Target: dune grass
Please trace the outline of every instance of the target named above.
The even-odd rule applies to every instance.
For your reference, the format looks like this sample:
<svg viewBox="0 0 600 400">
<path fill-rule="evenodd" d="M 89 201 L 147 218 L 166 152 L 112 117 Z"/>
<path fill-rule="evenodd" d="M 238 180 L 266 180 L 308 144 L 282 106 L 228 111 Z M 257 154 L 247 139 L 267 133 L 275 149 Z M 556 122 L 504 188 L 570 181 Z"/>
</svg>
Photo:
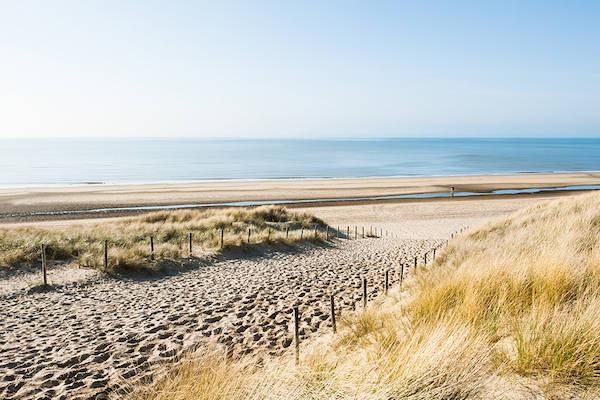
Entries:
<svg viewBox="0 0 600 400">
<path fill-rule="evenodd" d="M 0 266 L 15 266 L 40 262 L 40 244 L 45 243 L 47 250 L 47 258 L 51 260 L 76 261 L 80 266 L 103 269 L 104 259 L 103 252 L 104 240 L 108 241 L 109 250 L 108 257 L 110 270 L 120 268 L 141 269 L 150 268 L 165 259 L 179 259 L 189 256 L 189 236 L 191 232 L 194 250 L 220 248 L 220 233 L 223 228 L 224 247 L 246 246 L 249 228 L 251 232 L 251 243 L 277 242 L 290 243 L 300 240 L 300 229 L 310 229 L 316 225 L 322 229 L 325 225 L 322 221 L 308 214 L 288 212 L 284 207 L 266 206 L 254 208 L 239 208 L 196 210 L 161 211 L 110 222 L 54 228 L 25 227 L 0 229 Z M 154 238 L 156 262 L 151 263 L 150 236 Z M 313 238 L 307 230 L 303 239 Z M 285 233 L 286 226 L 290 231 L 288 238 Z"/>
<path fill-rule="evenodd" d="M 295 368 L 291 357 L 272 359 L 259 366 L 247 358 L 226 364 L 221 357 L 208 354 L 195 359 L 189 358 L 176 366 L 167 377 L 133 392 L 133 399 L 394 399 L 599 398 L 600 390 L 600 192 L 543 203 L 457 235 L 429 267 L 420 269 L 408 279 L 403 293 L 396 288 L 363 311 L 344 315 L 341 319 L 343 326 L 336 335 L 326 335 L 301 346 L 301 365 Z"/>
</svg>

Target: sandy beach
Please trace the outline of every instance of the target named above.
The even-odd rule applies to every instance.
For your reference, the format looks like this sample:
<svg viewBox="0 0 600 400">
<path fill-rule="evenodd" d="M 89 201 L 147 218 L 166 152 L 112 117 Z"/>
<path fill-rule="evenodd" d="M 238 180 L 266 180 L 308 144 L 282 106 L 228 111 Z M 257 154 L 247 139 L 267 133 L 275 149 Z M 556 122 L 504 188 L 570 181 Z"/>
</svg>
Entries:
<svg viewBox="0 0 600 400">
<path fill-rule="evenodd" d="M 388 196 L 419 193 L 448 192 L 450 187 L 454 185 L 456 191 L 483 192 L 503 189 L 550 188 L 585 185 L 600 185 L 600 173 L 594 172 L 573 173 L 500 175 L 413 178 L 334 179 L 330 180 L 291 180 L 202 182 L 186 184 L 111 185 L 96 185 L 61 187 L 0 189 L 0 214 L 25 214 L 35 212 L 94 209 L 112 207 L 152 206 L 249 201 L 276 201 L 314 199 L 331 199 Z"/>
<path fill-rule="evenodd" d="M 0 9 L 2 51 L 0 100 L 0 400 L 581 400 L 600 399 L 600 59 L 600 2 L 518 3 L 507 6 L 492 3 L 348 2 L 105 2 L 93 1 L 5 1 Z"/>
<path fill-rule="evenodd" d="M 443 244 L 453 232 L 551 197 L 538 196 L 530 199 L 463 199 L 459 201 L 347 205 L 332 207 L 312 207 L 305 209 L 344 230 L 346 226 L 375 227 L 384 231 L 383 238 L 335 239 L 324 245 L 305 244 L 295 248 L 259 248 L 251 252 L 233 251 L 220 255 L 201 255 L 190 269 L 154 278 L 140 276 L 110 278 L 93 271 L 57 266 L 51 267 L 49 279 L 54 288 L 46 292 L 30 289 L 40 279 L 38 274 L 29 272 L 16 276 L 8 276 L 0 281 L 4 317 L 0 321 L 0 396 L 9 399 L 120 397 L 118 389 L 160 374 L 168 363 L 190 350 L 207 346 L 228 347 L 234 354 L 277 355 L 292 351 L 291 308 L 297 304 L 301 310 L 301 338 L 330 329 L 328 296 L 334 293 L 343 314 L 361 306 L 361 279 L 368 278 L 371 298 L 381 292 L 385 270 L 390 271 L 392 284 L 397 284 L 401 264 L 412 265 L 415 256 L 422 262 L 425 252 Z"/>
</svg>

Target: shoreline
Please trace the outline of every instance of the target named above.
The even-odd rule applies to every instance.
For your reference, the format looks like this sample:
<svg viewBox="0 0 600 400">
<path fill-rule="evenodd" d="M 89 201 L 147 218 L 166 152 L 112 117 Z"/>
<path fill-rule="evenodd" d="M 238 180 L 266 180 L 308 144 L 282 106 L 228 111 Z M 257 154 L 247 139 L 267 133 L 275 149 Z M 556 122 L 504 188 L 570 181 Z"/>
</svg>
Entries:
<svg viewBox="0 0 600 400">
<path fill-rule="evenodd" d="M 333 206 L 335 202 L 342 204 L 384 202 L 398 200 L 429 200 L 469 198 L 477 198 L 490 196 L 501 197 L 512 197 L 518 195 L 555 193 L 559 194 L 576 193 L 589 191 L 600 190 L 600 185 L 592 185 L 588 186 L 573 186 L 554 188 L 501 189 L 488 192 L 458 192 L 453 194 L 447 192 L 420 193 L 392 196 L 345 198 L 290 200 L 276 200 L 218 203 L 188 204 L 169 204 L 157 206 L 113 207 L 113 208 L 55 211 L 0 215 L 0 219 L 48 217 L 60 216 L 97 215 L 108 215 L 116 213 L 130 213 L 135 214 L 156 211 L 188 209 L 224 208 L 233 207 L 254 207 L 266 205 L 281 205 L 289 208 L 300 207 L 311 207 L 311 205 L 321 206 L 326 205 Z"/>
<path fill-rule="evenodd" d="M 252 206 L 266 204 L 278 204 L 293 208 L 371 203 L 438 201 L 454 201 L 465 198 L 490 198 L 543 195 L 549 196 L 569 194 L 578 192 L 577 187 L 600 189 L 600 172 L 575 173 L 452 176 L 430 177 L 312 180 L 280 180 L 233 182 L 208 182 L 188 184 L 153 184 L 117 186 L 93 185 L 71 187 L 0 189 L 0 219 L 4 222 L 20 222 L 39 219 L 72 219 L 126 215 L 172 208 L 193 208 L 235 206 Z M 451 186 L 455 186 L 455 197 L 450 197 L 449 191 Z M 519 191 L 538 191 L 538 193 L 519 193 Z"/>
<path fill-rule="evenodd" d="M 513 176 L 530 175 L 580 174 L 600 174 L 600 170 L 582 170 L 580 171 L 516 171 L 512 172 L 476 174 L 435 175 L 386 175 L 346 176 L 342 177 L 326 176 L 311 177 L 307 176 L 277 177 L 241 178 L 212 178 L 188 180 L 158 181 L 118 181 L 114 182 L 106 181 L 85 181 L 70 183 L 38 183 L 16 184 L 0 184 L 0 191 L 5 190 L 25 189 L 23 190 L 74 188 L 103 187 L 120 187 L 154 185 L 186 185 L 220 183 L 243 183 L 281 182 L 325 181 L 354 180 L 407 179 L 447 178 Z"/>
</svg>

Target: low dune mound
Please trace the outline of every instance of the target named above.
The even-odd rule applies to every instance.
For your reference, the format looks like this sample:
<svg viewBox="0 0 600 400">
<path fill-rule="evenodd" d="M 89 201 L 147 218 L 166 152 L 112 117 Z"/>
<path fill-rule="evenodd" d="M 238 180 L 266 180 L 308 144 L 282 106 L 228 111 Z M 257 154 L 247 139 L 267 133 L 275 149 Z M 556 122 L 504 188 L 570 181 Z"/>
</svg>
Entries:
<svg viewBox="0 0 600 400">
<path fill-rule="evenodd" d="M 365 310 L 341 316 L 339 333 L 322 336 L 300 346 L 300 363 L 296 367 L 293 356 L 274 358 L 257 364 L 250 358 L 224 363 L 222 356 L 196 355 L 176 365 L 167 377 L 134 391 L 134 399 L 495 399 L 599 398 L 600 380 L 600 193 L 592 193 L 539 204 L 506 218 L 493 221 L 455 236 L 430 265 L 412 270 L 401 289 L 398 285 L 386 296 L 381 296 Z"/>
<path fill-rule="evenodd" d="M 25 227 L 0 229 L 0 267 L 16 267 L 40 262 L 42 243 L 46 246 L 47 259 L 53 261 L 76 261 L 80 267 L 105 268 L 104 249 L 106 241 L 108 270 L 124 268 L 141 269 L 156 269 L 158 260 L 177 259 L 190 256 L 190 238 L 192 242 L 192 252 L 206 249 L 223 248 L 268 242 L 291 242 L 315 237 L 301 231 L 316 228 L 323 230 L 325 226 L 324 222 L 310 215 L 289 212 L 283 207 L 271 206 L 243 208 L 161 211 L 116 221 L 93 224 L 43 228 Z"/>
</svg>

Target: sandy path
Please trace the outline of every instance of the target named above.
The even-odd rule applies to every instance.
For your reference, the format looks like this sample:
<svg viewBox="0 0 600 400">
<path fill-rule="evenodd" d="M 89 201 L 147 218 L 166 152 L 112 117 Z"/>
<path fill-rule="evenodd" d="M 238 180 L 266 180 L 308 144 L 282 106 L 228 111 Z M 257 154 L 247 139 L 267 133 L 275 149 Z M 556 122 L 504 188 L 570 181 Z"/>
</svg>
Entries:
<svg viewBox="0 0 600 400">
<path fill-rule="evenodd" d="M 85 285 L 66 285 L 49 292 L 9 296 L 2 299 L 4 316 L 0 321 L 0 397 L 10 399 L 59 398 L 90 398 L 109 391 L 122 383 L 151 374 L 154 367 L 200 344 L 213 340 L 231 346 L 237 354 L 264 351 L 274 355 L 287 350 L 292 341 L 290 308 L 296 303 L 300 305 L 302 314 L 301 337 L 329 326 L 328 295 L 336 292 L 340 306 L 347 311 L 353 309 L 354 303 L 361 301 L 360 283 L 363 276 L 368 278 L 371 296 L 375 295 L 375 288 L 381 288 L 385 269 L 394 269 L 402 262 L 412 262 L 412 257 L 442 242 L 431 240 L 369 239 L 350 240 L 336 239 L 328 246 L 307 246 L 301 250 L 276 251 L 251 258 L 222 260 L 178 275 L 143 281 L 104 279 Z"/>
</svg>

